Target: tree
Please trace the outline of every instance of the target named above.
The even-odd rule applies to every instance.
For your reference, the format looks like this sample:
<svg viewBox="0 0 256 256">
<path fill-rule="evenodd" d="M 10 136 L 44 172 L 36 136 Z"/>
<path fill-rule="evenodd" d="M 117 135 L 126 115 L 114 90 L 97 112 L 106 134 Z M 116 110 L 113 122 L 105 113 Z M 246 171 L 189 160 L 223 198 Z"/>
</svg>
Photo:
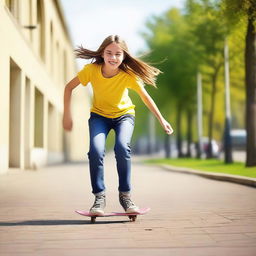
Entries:
<svg viewBox="0 0 256 256">
<path fill-rule="evenodd" d="M 172 114 L 176 113 L 175 132 L 177 140 L 178 156 L 183 157 L 182 146 L 182 117 L 184 113 L 189 113 L 190 117 L 194 113 L 195 105 L 196 87 L 195 76 L 197 67 L 198 57 L 195 52 L 196 46 L 194 43 L 194 39 L 189 31 L 190 24 L 184 18 L 178 9 L 171 9 L 165 13 L 165 15 L 160 18 L 156 17 L 147 24 L 149 32 L 144 34 L 146 40 L 149 48 L 154 49 L 153 54 L 150 56 L 149 61 L 154 63 L 160 60 L 165 60 L 157 65 L 165 74 L 159 77 L 158 82 L 160 89 L 154 97 L 162 108 L 171 110 Z M 189 145 L 192 138 L 192 133 L 191 129 L 188 129 L 188 133 Z M 188 127 L 192 127 L 192 119 L 188 118 Z"/>
<path fill-rule="evenodd" d="M 246 125 L 247 137 L 246 160 L 246 166 L 256 166 L 256 0 L 222 0 L 221 2 L 225 13 L 231 26 L 231 27 L 238 23 L 243 19 L 247 19 L 247 27 L 245 43 L 245 74 L 246 96 Z"/>
<path fill-rule="evenodd" d="M 158 17 L 152 17 L 147 24 L 147 30 L 143 35 L 151 52 L 149 56 L 145 59 L 159 68 L 163 73 L 158 78 L 157 82 L 159 90 L 148 88 L 150 92 L 163 112 L 165 116 L 169 117 L 172 124 L 173 124 L 179 150 L 179 155 L 182 156 L 181 143 L 186 134 L 187 141 L 192 141 L 193 130 L 188 128 L 193 127 L 193 117 L 196 106 L 196 75 L 199 70 L 203 75 L 204 97 L 204 119 L 208 119 L 208 134 L 210 141 L 214 134 L 216 139 L 221 139 L 223 132 L 224 115 L 223 114 L 223 90 L 224 86 L 223 83 L 224 79 L 222 75 L 224 62 L 223 55 L 224 38 L 229 31 L 228 30 L 218 4 L 220 0 L 187 0 L 187 9 L 182 12 L 176 9 L 172 9 Z M 229 35 L 230 43 L 230 70 L 232 86 L 231 90 L 232 96 L 232 105 L 238 109 L 243 103 L 243 88 L 241 81 L 243 76 L 240 51 L 243 46 L 241 40 L 243 32 L 240 26 L 237 30 L 232 30 L 232 34 Z M 239 111 L 234 112 L 234 121 L 242 126 L 241 117 L 244 115 Z M 184 128 L 185 120 L 187 120 L 187 130 Z M 187 153 L 189 156 L 189 149 Z"/>
<path fill-rule="evenodd" d="M 197 39 L 197 43 L 201 50 L 199 55 L 201 59 L 203 64 L 201 69 L 205 69 L 203 73 L 207 76 L 210 81 L 211 88 L 210 107 L 208 125 L 208 137 L 207 158 L 212 158 L 213 156 L 212 142 L 213 136 L 214 119 L 216 106 L 215 107 L 216 101 L 217 85 L 218 77 L 224 62 L 223 57 L 224 38 L 227 32 L 222 19 L 219 19 L 219 7 L 215 1 L 205 0 L 188 0 L 186 6 L 187 14 L 187 18 L 194 21 L 192 27 L 192 32 Z"/>
</svg>

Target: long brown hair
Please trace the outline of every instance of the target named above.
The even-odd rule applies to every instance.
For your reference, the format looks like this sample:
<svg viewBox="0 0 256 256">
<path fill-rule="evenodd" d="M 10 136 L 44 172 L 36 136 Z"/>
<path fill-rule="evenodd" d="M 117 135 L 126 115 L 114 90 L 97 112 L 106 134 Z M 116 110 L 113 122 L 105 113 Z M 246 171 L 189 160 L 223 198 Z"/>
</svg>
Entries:
<svg viewBox="0 0 256 256">
<path fill-rule="evenodd" d="M 124 59 L 122 63 L 119 67 L 121 69 L 125 72 L 128 73 L 132 72 L 141 79 L 142 79 L 144 83 L 152 85 L 156 88 L 156 78 L 161 72 L 160 70 L 135 57 L 134 57 L 129 53 L 127 45 L 124 40 L 117 35 L 113 35 L 106 37 L 100 46 L 96 51 L 89 50 L 84 48 L 81 46 L 74 50 L 77 58 L 89 59 L 93 59 L 93 63 L 100 64 L 104 63 L 104 60 L 102 56 L 105 48 L 110 44 L 114 42 L 118 44 L 124 52 Z"/>
</svg>

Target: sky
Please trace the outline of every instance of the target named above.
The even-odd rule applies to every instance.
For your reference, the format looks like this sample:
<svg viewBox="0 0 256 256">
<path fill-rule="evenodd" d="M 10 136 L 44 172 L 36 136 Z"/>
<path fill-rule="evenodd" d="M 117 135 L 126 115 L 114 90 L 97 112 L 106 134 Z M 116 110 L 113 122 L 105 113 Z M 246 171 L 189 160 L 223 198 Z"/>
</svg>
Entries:
<svg viewBox="0 0 256 256">
<path fill-rule="evenodd" d="M 126 42 L 131 53 L 135 55 L 140 51 L 146 51 L 146 45 L 140 33 L 146 30 L 146 21 L 154 15 L 158 16 L 162 14 L 171 7 L 183 8 L 184 0 L 90 0 L 60 0 L 60 2 L 64 12 L 65 18 L 72 41 L 74 47 L 81 45 L 92 50 L 96 50 L 107 36 L 114 34 L 120 35 Z M 81 61 L 78 61 L 78 66 L 82 65 Z"/>
</svg>

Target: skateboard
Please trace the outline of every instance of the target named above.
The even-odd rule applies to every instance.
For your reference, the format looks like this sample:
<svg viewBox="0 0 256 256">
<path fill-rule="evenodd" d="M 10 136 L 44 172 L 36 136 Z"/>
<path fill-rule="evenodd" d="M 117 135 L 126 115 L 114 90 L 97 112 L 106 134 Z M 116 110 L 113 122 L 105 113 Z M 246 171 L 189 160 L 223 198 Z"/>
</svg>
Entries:
<svg viewBox="0 0 256 256">
<path fill-rule="evenodd" d="M 95 223 L 97 217 L 103 217 L 120 216 L 129 216 L 127 217 L 131 220 L 129 221 L 135 222 L 137 218 L 137 215 L 143 215 L 150 211 L 150 208 L 146 207 L 147 208 L 140 208 L 138 212 L 134 213 L 116 212 L 105 213 L 104 215 L 94 215 L 92 214 L 88 211 L 82 211 L 76 210 L 75 212 L 79 214 L 84 216 L 91 217 L 91 223 Z"/>
</svg>

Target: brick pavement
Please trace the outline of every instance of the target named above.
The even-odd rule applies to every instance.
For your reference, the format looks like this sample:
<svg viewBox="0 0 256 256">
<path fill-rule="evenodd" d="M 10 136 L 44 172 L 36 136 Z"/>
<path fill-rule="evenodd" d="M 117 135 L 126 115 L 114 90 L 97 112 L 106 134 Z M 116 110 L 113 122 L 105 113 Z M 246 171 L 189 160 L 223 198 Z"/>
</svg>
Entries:
<svg viewBox="0 0 256 256">
<path fill-rule="evenodd" d="M 138 216 L 138 220 L 134 224 L 125 217 L 98 218 L 96 224 L 90 224 L 90 219 L 73 213 L 77 209 L 87 209 L 91 206 L 93 199 L 90 190 L 88 171 L 88 164 L 68 164 L 60 166 L 53 166 L 35 171 L 10 170 L 8 174 L 0 176 L 0 256 L 33 255 L 97 255 L 159 255 L 220 256 L 224 255 L 241 256 L 256 256 L 256 189 L 231 183 L 211 180 L 196 176 L 170 172 L 157 167 L 143 165 L 134 158 L 133 171 L 133 198 L 139 206 L 150 206 L 151 210 L 146 216 Z M 121 210 L 118 202 L 117 179 L 113 155 L 108 155 L 106 159 L 107 211 Z"/>
</svg>

